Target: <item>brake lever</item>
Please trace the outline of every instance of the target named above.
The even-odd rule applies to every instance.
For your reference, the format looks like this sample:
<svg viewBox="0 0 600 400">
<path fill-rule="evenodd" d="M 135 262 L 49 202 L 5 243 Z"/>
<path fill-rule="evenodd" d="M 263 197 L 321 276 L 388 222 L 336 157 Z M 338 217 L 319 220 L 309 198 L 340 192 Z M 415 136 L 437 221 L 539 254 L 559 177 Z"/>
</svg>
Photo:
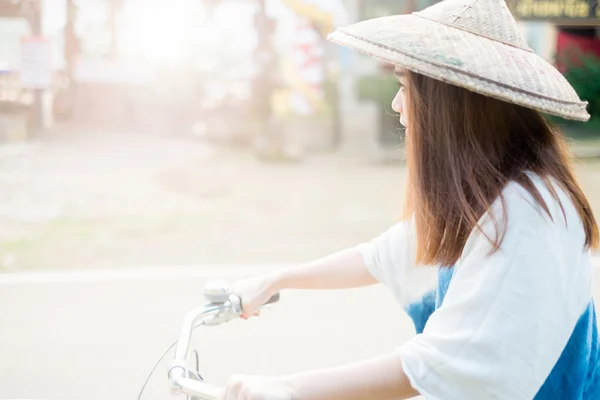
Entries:
<svg viewBox="0 0 600 400">
<path fill-rule="evenodd" d="M 237 318 L 242 314 L 243 310 L 241 298 L 233 293 L 228 283 L 222 280 L 208 280 L 203 290 L 203 296 L 209 303 L 206 307 L 216 307 L 219 309 L 218 313 L 204 322 L 205 325 L 210 326 L 219 325 Z M 280 300 L 280 294 L 276 292 L 265 305 L 272 304 Z"/>
<path fill-rule="evenodd" d="M 212 308 L 216 309 L 216 313 L 214 313 L 210 316 L 203 319 L 203 325 L 208 326 L 216 326 L 228 322 L 237 318 L 241 315 L 243 310 L 241 305 L 241 301 L 239 297 L 235 295 L 230 295 L 228 299 L 222 303 L 210 303 L 205 306 L 207 308 Z"/>
</svg>

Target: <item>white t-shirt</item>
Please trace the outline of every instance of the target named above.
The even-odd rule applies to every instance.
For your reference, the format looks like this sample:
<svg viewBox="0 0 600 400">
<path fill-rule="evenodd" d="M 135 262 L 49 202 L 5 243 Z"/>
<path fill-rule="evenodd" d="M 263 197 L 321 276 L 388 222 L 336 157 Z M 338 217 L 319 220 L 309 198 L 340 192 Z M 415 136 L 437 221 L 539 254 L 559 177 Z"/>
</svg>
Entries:
<svg viewBox="0 0 600 400">
<path fill-rule="evenodd" d="M 581 220 L 569 196 L 557 186 L 553 185 L 564 207 L 566 222 L 560 207 L 540 177 L 530 174 L 532 179 L 551 212 L 552 220 L 524 188 L 513 182 L 503 190 L 507 214 L 502 213 L 500 200 L 496 201 L 488 214 L 481 217 L 480 226 L 492 238 L 495 232 L 489 213 L 493 213 L 503 227 L 504 217 L 509 219 L 501 249 L 490 255 L 491 243 L 477 229 L 472 232 L 454 269 L 453 276 L 442 303 L 428 319 L 423 332 L 397 349 L 405 372 L 413 385 L 426 399 L 461 400 L 506 399 L 533 399 L 554 369 L 584 312 L 592 303 L 592 270 L 590 252 L 584 248 L 585 236 Z M 375 278 L 387 286 L 401 304 L 407 306 L 435 288 L 438 282 L 438 266 L 415 266 L 415 235 L 413 222 L 401 222 L 380 236 L 358 247 L 369 270 Z"/>
</svg>

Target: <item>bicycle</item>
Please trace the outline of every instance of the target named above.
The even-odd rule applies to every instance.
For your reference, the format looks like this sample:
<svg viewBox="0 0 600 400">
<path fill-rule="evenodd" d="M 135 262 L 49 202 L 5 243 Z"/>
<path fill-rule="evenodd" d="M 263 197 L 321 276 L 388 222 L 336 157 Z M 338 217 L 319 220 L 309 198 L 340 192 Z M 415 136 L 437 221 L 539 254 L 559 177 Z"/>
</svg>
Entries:
<svg viewBox="0 0 600 400">
<path fill-rule="evenodd" d="M 138 400 L 142 398 L 145 387 L 156 368 L 171 349 L 175 346 L 175 355 L 167 373 L 171 388 L 171 392 L 176 395 L 185 395 L 188 400 L 216 400 L 221 391 L 219 387 L 206 383 L 198 371 L 198 356 L 196 352 L 195 369 L 189 368 L 190 344 L 193 330 L 200 326 L 216 326 L 239 318 L 242 313 L 242 303 L 240 297 L 232 293 L 228 285 L 221 281 L 209 281 L 202 292 L 207 304 L 191 309 L 184 317 L 178 340 L 169 347 L 156 363 L 141 389 Z M 277 302 L 281 296 L 277 292 L 264 306 Z"/>
</svg>

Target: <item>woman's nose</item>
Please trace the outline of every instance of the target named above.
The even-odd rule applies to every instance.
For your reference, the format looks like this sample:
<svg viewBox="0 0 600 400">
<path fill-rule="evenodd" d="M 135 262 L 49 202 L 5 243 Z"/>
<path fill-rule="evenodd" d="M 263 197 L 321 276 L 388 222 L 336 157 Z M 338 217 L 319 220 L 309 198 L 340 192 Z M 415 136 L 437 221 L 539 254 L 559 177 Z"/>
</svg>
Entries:
<svg viewBox="0 0 600 400">
<path fill-rule="evenodd" d="M 403 111 L 403 94 L 401 90 L 399 90 L 392 102 L 392 109 L 396 112 L 401 114 Z"/>
</svg>

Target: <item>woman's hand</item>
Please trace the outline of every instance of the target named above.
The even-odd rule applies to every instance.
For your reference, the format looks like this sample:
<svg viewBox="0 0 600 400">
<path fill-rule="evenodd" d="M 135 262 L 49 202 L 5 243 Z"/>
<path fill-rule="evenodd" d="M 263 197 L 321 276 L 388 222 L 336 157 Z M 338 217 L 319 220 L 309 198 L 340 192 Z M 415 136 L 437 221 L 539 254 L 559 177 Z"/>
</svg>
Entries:
<svg viewBox="0 0 600 400">
<path fill-rule="evenodd" d="M 277 286 L 278 280 L 276 276 L 271 274 L 272 275 L 263 275 L 239 280 L 233 283 L 232 288 L 232 292 L 241 298 L 243 310 L 242 318 L 246 319 L 252 316 L 257 315 L 259 308 L 269 301 L 272 296 L 279 290 Z"/>
<path fill-rule="evenodd" d="M 296 396 L 294 396 L 293 389 L 290 384 L 281 379 L 277 378 L 254 376 L 245 376 L 239 375 L 231 377 L 222 393 L 219 397 L 219 400 L 294 400 Z"/>
</svg>

